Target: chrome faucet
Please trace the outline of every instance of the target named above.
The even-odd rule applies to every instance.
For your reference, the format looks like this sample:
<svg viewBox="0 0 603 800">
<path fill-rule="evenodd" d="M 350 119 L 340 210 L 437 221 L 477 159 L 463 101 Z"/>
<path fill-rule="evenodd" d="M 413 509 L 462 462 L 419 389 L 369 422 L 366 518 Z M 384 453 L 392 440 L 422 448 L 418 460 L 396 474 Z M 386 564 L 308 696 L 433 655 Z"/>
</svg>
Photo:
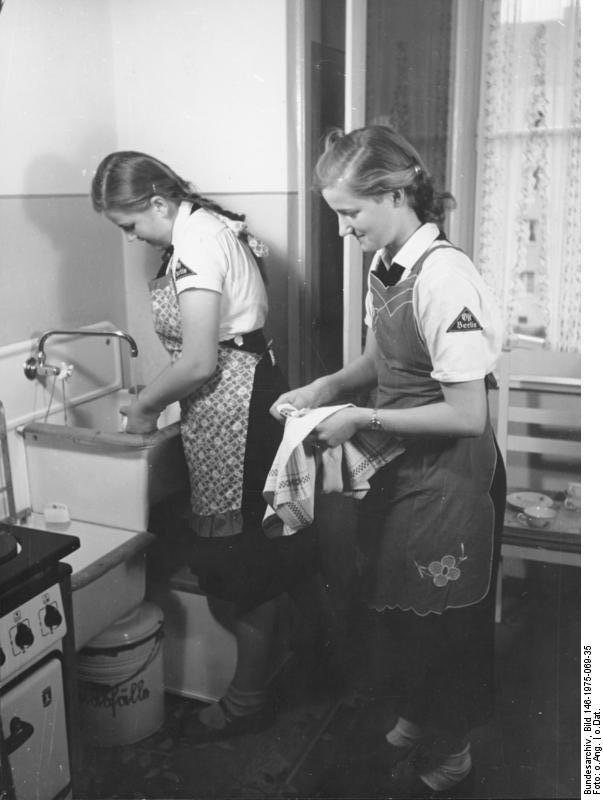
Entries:
<svg viewBox="0 0 603 800">
<path fill-rule="evenodd" d="M 62 376 L 69 377 L 73 371 L 73 366 L 62 365 L 60 366 L 47 364 L 44 348 L 47 340 L 54 335 L 117 337 L 128 342 L 132 358 L 138 356 L 138 347 L 132 336 L 120 330 L 49 330 L 42 334 L 37 344 L 37 356 L 32 356 L 25 362 L 24 371 L 27 378 L 32 381 L 36 376 Z"/>
</svg>

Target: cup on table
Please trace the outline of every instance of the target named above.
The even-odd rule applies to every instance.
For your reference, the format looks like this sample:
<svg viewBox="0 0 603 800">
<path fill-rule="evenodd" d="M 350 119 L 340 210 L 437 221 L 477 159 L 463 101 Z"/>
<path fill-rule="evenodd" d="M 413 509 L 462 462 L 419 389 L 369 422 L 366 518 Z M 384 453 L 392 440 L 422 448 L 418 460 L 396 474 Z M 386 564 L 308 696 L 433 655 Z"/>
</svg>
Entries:
<svg viewBox="0 0 603 800">
<path fill-rule="evenodd" d="M 569 482 L 566 492 L 566 497 L 564 503 L 565 507 L 571 510 L 579 510 L 581 507 L 581 483 L 575 483 Z"/>
<path fill-rule="evenodd" d="M 536 505 L 525 508 L 522 512 L 518 513 L 517 518 L 524 524 L 534 528 L 543 528 L 549 525 L 551 521 L 555 518 L 557 512 L 553 509 L 547 506 Z"/>
</svg>

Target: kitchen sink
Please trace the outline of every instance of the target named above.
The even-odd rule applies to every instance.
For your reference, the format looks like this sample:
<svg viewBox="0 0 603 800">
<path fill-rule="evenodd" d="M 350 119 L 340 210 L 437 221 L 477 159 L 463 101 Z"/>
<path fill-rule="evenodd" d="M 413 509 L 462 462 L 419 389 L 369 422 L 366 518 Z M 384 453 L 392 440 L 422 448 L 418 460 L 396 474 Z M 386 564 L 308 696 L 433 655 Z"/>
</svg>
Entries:
<svg viewBox="0 0 603 800">
<path fill-rule="evenodd" d="M 128 404 L 133 397 L 127 390 L 120 389 L 59 408 L 42 421 L 30 421 L 19 429 L 24 441 L 31 507 L 33 512 L 51 514 L 52 518 L 81 520 L 101 525 L 146 532 L 152 505 L 187 489 L 188 477 L 180 436 L 178 404 L 173 404 L 164 410 L 158 422 L 158 430 L 148 434 L 128 434 L 121 431 L 120 407 Z"/>
</svg>

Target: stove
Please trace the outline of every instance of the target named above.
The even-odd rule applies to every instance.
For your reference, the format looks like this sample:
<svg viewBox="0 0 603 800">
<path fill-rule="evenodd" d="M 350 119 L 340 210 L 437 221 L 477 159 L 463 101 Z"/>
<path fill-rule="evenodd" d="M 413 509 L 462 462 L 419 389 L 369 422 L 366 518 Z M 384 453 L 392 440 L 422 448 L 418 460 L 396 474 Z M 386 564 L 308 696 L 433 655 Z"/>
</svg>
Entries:
<svg viewBox="0 0 603 800">
<path fill-rule="evenodd" d="M 75 536 L 0 523 L 0 800 L 65 800 L 71 796 L 70 731 L 74 729 L 75 703 L 73 629 L 70 576 L 71 568 L 60 560 L 79 547 L 79 539 Z"/>
<path fill-rule="evenodd" d="M 0 564 L 12 559 L 16 555 L 18 554 L 19 549 L 19 545 L 15 537 L 10 532 L 6 531 L 7 532 L 0 532 Z"/>
<path fill-rule="evenodd" d="M 67 555 L 79 548 L 80 544 L 79 539 L 75 536 L 23 527 L 0 522 L 0 605 L 8 592 L 33 577 L 37 573 L 42 572 L 54 565 Z"/>
</svg>

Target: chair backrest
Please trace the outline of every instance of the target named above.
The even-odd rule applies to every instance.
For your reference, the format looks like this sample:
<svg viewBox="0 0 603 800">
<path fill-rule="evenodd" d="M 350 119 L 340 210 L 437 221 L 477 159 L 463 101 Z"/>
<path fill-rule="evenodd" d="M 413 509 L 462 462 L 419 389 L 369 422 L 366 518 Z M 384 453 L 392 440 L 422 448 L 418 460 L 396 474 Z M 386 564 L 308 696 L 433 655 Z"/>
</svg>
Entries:
<svg viewBox="0 0 603 800">
<path fill-rule="evenodd" d="M 571 461 L 580 460 L 580 416 L 579 403 L 560 405 L 556 391 L 566 391 L 569 385 L 573 392 L 579 391 L 580 382 L 578 378 L 563 379 L 558 377 L 522 376 L 523 381 L 530 384 L 532 388 L 526 392 L 535 402 L 519 405 L 514 403 L 512 384 L 517 383 L 519 377 L 513 374 L 511 361 L 512 351 L 504 349 L 499 362 L 497 374 L 499 386 L 497 425 L 497 437 L 503 458 L 506 463 L 508 452 L 531 453 L 559 457 Z M 556 403 L 546 403 L 549 398 L 556 399 Z M 515 432 L 516 423 L 522 428 Z"/>
</svg>

